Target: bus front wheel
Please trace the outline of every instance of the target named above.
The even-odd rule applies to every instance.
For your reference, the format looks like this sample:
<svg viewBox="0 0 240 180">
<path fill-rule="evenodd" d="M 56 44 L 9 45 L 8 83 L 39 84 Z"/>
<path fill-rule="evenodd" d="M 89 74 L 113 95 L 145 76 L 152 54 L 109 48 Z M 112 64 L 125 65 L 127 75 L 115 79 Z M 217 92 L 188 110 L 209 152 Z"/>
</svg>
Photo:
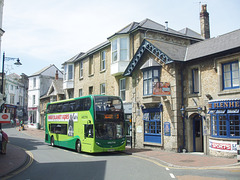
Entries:
<svg viewBox="0 0 240 180">
<path fill-rule="evenodd" d="M 81 144 L 80 140 L 77 140 L 76 145 L 76 150 L 79 154 L 81 151 Z"/>
<path fill-rule="evenodd" d="M 54 137 L 52 135 L 51 140 L 51 146 L 54 147 Z"/>
</svg>

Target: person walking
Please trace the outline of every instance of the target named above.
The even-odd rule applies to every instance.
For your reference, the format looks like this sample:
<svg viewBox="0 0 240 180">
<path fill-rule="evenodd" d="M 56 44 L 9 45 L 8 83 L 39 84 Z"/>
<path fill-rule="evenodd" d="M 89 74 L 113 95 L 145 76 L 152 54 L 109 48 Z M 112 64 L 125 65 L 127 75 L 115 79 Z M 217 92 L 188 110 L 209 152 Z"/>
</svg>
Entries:
<svg viewBox="0 0 240 180">
<path fill-rule="evenodd" d="M 2 139 L 2 154 L 6 154 L 6 149 L 8 141 L 8 135 L 2 130 L 1 129 Z"/>
</svg>

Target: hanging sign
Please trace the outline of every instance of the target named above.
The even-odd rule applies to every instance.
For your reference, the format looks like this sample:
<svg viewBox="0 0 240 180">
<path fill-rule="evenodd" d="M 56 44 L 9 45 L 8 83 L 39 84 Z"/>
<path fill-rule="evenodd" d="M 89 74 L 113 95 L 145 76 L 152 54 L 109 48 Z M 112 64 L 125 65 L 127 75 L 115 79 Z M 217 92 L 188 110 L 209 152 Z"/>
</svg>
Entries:
<svg viewBox="0 0 240 180">
<path fill-rule="evenodd" d="M 10 113 L 0 113 L 0 123 L 10 123 Z"/>
<path fill-rule="evenodd" d="M 162 96 L 170 96 L 171 94 L 170 83 L 168 82 L 156 82 L 153 87 L 153 95 Z"/>
</svg>

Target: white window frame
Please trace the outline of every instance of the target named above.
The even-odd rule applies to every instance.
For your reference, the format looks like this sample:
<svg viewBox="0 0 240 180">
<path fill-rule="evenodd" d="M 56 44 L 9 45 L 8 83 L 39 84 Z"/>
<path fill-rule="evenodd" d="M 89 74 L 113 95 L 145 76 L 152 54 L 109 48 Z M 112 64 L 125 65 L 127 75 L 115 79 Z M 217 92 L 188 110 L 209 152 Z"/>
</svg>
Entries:
<svg viewBox="0 0 240 180">
<path fill-rule="evenodd" d="M 80 61 L 79 64 L 79 77 L 82 78 L 83 78 L 83 61 Z"/>
<path fill-rule="evenodd" d="M 119 80 L 119 95 L 122 99 L 124 102 L 126 99 L 126 78 L 123 78 Z M 123 86 L 122 82 L 124 81 L 124 87 L 121 86 Z M 124 93 L 124 98 L 122 94 L 122 93 Z"/>
<path fill-rule="evenodd" d="M 67 74 L 68 80 L 73 80 L 73 68 L 74 70 L 73 64 L 68 64 L 68 76 Z M 71 67 L 72 68 L 70 68 L 70 67 Z M 70 70 L 71 69 L 71 72 Z"/>
<path fill-rule="evenodd" d="M 106 85 L 107 84 L 104 83 L 100 84 L 100 93 L 101 95 L 105 95 L 106 93 Z"/>
<path fill-rule="evenodd" d="M 106 51 L 105 50 L 101 52 L 101 58 L 100 67 L 100 71 L 104 71 L 106 68 Z"/>
<path fill-rule="evenodd" d="M 127 35 L 128 36 L 124 35 L 126 36 L 119 36 L 113 39 L 112 38 L 111 45 L 111 62 L 114 63 L 120 61 L 129 61 L 129 49 L 130 45 L 129 40 L 129 36 Z M 123 39 L 126 39 L 126 43 L 124 48 L 121 44 L 121 43 Z M 127 57 L 123 59 L 123 57 L 121 53 L 121 52 L 125 51 L 126 51 L 126 53 L 124 57 L 126 56 Z M 115 57 L 117 58 L 114 58 Z"/>
</svg>

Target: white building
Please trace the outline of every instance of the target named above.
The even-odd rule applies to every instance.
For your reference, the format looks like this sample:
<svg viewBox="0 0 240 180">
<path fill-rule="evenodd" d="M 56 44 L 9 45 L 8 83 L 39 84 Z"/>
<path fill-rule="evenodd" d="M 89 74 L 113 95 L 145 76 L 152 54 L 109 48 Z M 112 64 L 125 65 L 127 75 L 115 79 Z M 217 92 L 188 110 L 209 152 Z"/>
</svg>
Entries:
<svg viewBox="0 0 240 180">
<path fill-rule="evenodd" d="M 40 118 L 40 98 L 46 94 L 52 82 L 55 78 L 56 71 L 58 71 L 58 74 L 59 78 L 63 78 L 63 75 L 61 71 L 54 65 L 49 65 L 51 66 L 46 67 L 30 76 L 29 75 L 29 80 L 28 99 L 28 121 L 29 127 L 39 128 Z"/>
<path fill-rule="evenodd" d="M 24 110 L 23 108 L 25 104 L 24 99 L 26 91 L 25 87 L 24 89 L 24 85 L 21 81 L 21 76 L 18 75 L 14 73 L 11 74 L 6 76 L 5 95 L 6 99 L 5 104 L 5 111 L 11 114 L 11 119 L 20 118 L 20 119 L 23 118 L 23 114 Z"/>
</svg>

